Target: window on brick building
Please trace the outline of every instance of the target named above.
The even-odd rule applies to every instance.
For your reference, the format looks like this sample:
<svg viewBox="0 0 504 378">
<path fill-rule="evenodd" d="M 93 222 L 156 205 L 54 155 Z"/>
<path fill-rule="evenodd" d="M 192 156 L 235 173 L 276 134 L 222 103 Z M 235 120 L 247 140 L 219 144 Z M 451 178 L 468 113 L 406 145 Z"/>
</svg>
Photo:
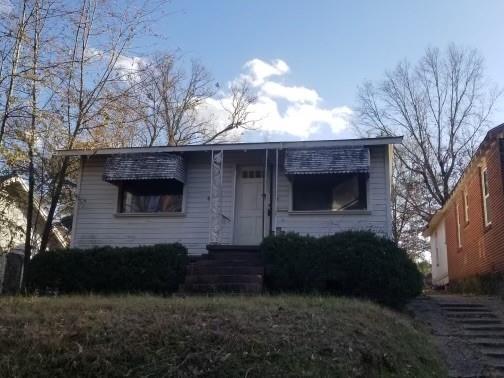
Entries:
<svg viewBox="0 0 504 378">
<path fill-rule="evenodd" d="M 491 216 L 490 197 L 489 190 L 488 175 L 486 167 L 481 169 L 481 175 L 482 197 L 484 218 L 485 226 L 487 226 L 491 224 Z"/>
<path fill-rule="evenodd" d="M 469 221 L 469 208 L 468 195 L 467 190 L 464 190 L 464 219 L 467 224 Z"/>
<path fill-rule="evenodd" d="M 456 206 L 456 215 L 457 235 L 458 247 L 460 248 L 462 247 L 461 230 L 459 207 L 459 203 L 457 203 Z"/>
</svg>

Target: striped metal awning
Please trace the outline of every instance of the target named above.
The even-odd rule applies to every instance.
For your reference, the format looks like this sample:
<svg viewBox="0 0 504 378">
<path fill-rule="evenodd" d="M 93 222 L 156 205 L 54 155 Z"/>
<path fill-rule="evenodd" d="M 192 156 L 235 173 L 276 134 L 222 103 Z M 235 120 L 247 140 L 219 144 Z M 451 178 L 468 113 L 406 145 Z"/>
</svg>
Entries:
<svg viewBox="0 0 504 378">
<path fill-rule="evenodd" d="M 330 174 L 359 173 L 368 173 L 370 164 L 369 148 L 365 147 L 338 147 L 336 148 L 312 149 L 298 149 L 286 150 L 285 155 L 284 167 L 286 175 Z"/>
<path fill-rule="evenodd" d="M 114 182 L 138 180 L 153 180 L 174 179 L 183 183 L 185 182 L 185 166 L 183 158 L 179 155 L 167 153 L 157 153 L 145 154 L 141 154 L 113 155 L 108 157 L 106 161 L 103 175 L 103 179 L 108 182 Z"/>
</svg>

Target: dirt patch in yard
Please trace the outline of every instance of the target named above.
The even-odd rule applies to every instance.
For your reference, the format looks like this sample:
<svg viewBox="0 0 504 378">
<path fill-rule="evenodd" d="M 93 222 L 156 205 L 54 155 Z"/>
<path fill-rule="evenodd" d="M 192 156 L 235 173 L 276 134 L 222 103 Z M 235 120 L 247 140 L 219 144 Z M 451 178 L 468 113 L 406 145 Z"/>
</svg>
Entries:
<svg viewBox="0 0 504 378">
<path fill-rule="evenodd" d="M 445 373 L 430 339 L 411 322 L 409 318 L 367 302 L 335 298 L 299 297 L 216 297 L 164 298 L 135 296 L 129 297 L 4 298 L 0 299 L 0 370 L 5 377 L 45 376 L 50 377 L 85 376 L 228 376 L 256 377 L 263 376 L 321 376 L 325 377 L 352 376 L 443 377 Z"/>
</svg>

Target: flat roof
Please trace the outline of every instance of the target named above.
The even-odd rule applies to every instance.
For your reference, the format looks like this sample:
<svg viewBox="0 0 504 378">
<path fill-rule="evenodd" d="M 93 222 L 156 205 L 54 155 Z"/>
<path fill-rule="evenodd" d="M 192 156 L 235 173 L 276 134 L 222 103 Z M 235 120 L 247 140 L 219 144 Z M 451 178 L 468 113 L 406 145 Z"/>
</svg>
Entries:
<svg viewBox="0 0 504 378">
<path fill-rule="evenodd" d="M 140 153 L 165 152 L 178 152 L 201 151 L 224 150 L 254 150 L 277 149 L 304 148 L 330 147 L 347 146 L 367 146 L 378 145 L 401 144 L 403 136 L 394 136 L 392 137 L 382 137 L 351 139 L 304 141 L 265 142 L 259 143 L 233 143 L 173 146 L 136 147 L 120 148 L 85 149 L 65 150 L 57 150 L 54 155 L 61 156 L 81 156 L 104 155 Z"/>
</svg>

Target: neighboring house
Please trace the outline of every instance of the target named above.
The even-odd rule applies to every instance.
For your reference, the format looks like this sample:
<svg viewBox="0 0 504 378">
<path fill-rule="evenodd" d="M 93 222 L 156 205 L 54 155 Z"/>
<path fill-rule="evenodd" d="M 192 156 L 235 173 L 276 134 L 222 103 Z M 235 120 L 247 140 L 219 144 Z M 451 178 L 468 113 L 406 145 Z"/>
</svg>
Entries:
<svg viewBox="0 0 504 378">
<path fill-rule="evenodd" d="M 59 155 L 80 156 L 81 165 L 72 230 L 72 246 L 82 248 L 107 245 L 118 246 L 132 246 L 159 243 L 180 242 L 188 248 L 190 254 L 197 255 L 205 253 L 208 244 L 250 246 L 259 245 L 266 235 L 291 231 L 318 236 L 345 230 L 371 230 L 383 235 L 391 236 L 390 186 L 393 145 L 402 142 L 400 137 L 345 140 L 200 145 L 60 151 Z"/>
<path fill-rule="evenodd" d="M 21 277 L 25 240 L 25 232 L 27 220 L 26 215 L 27 208 L 28 188 L 25 182 L 19 177 L 15 175 L 8 175 L 4 176 L 0 176 L 0 294 L 4 291 L 15 293 L 19 287 Z M 39 205 L 36 200 L 34 206 L 33 221 L 34 233 L 33 240 L 34 244 L 38 244 L 44 225 L 46 218 L 46 213 Z M 49 241 L 49 248 L 64 248 L 67 243 L 65 237 L 56 227 L 52 232 Z M 33 253 L 38 252 L 34 249 Z"/>
<path fill-rule="evenodd" d="M 504 124 L 489 131 L 455 187 L 448 201 L 432 218 L 424 235 L 431 237 L 432 268 L 433 284 L 437 286 L 444 286 L 450 281 L 455 281 L 476 275 L 504 271 Z"/>
<path fill-rule="evenodd" d="M 12 251 L 24 251 L 25 237 L 25 230 L 27 221 L 26 217 L 28 190 L 27 184 L 19 177 L 15 175 L 7 175 L 5 176 L 0 176 L 0 253 Z M 33 217 L 34 237 L 37 242 L 43 229 L 46 218 L 46 214 L 43 208 L 40 207 L 37 201 L 35 201 Z M 67 244 L 64 236 L 58 229 L 54 229 L 51 236 L 49 244 L 49 248 L 64 248 Z"/>
</svg>

